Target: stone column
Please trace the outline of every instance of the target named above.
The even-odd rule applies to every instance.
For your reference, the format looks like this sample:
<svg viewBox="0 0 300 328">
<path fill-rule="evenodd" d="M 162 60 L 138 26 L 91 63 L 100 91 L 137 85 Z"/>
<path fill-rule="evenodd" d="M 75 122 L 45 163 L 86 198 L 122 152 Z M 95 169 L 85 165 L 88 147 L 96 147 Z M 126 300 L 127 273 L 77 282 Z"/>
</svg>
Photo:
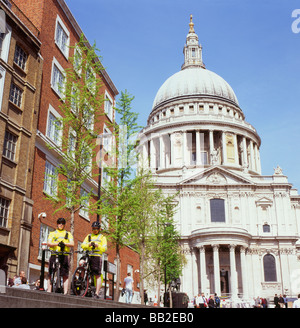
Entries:
<svg viewBox="0 0 300 328">
<path fill-rule="evenodd" d="M 241 247 L 240 250 L 241 269 L 242 282 L 243 290 L 243 296 L 246 300 L 249 297 L 248 292 L 248 283 L 247 272 L 246 261 L 246 257 L 245 253 L 246 251 L 245 247 Z"/>
<path fill-rule="evenodd" d="M 243 161 L 242 165 L 248 165 L 247 149 L 246 139 L 247 138 L 243 137 Z"/>
<path fill-rule="evenodd" d="M 207 289 L 206 282 L 206 265 L 205 252 L 205 248 L 206 247 L 202 246 L 199 248 L 200 266 L 200 276 L 201 292 L 206 293 L 206 287 Z"/>
<path fill-rule="evenodd" d="M 235 164 L 238 165 L 239 163 L 239 156 L 238 147 L 237 136 L 238 135 L 234 134 L 234 144 L 235 160 Z"/>
<path fill-rule="evenodd" d="M 173 167 L 175 162 L 174 159 L 174 133 L 171 133 L 170 136 L 170 166 Z"/>
<path fill-rule="evenodd" d="M 201 144 L 200 131 L 196 131 L 196 165 L 200 165 L 202 164 L 201 161 Z"/>
<path fill-rule="evenodd" d="M 230 274 L 231 278 L 230 281 L 231 291 L 231 295 L 232 299 L 236 299 L 238 297 L 237 286 L 237 275 L 236 268 L 235 253 L 235 249 L 236 245 L 231 245 L 229 246 L 230 254 Z"/>
<path fill-rule="evenodd" d="M 214 147 L 214 139 L 213 132 L 215 131 L 211 130 L 209 132 L 209 138 L 210 152 L 209 157 L 210 155 L 209 162 L 211 164 L 212 164 L 211 161 L 211 154 L 213 153 Z"/>
<path fill-rule="evenodd" d="M 166 168 L 165 167 L 165 147 L 164 138 L 162 134 L 159 138 L 159 143 L 160 159 L 159 167 L 162 169 Z"/>
<path fill-rule="evenodd" d="M 220 272 L 219 255 L 219 245 L 212 245 L 213 249 L 213 254 L 214 272 L 214 276 L 215 294 L 216 292 L 219 297 L 221 293 L 220 282 Z"/>
<path fill-rule="evenodd" d="M 187 133 L 185 130 L 182 134 L 182 146 L 183 144 L 182 149 L 182 166 L 187 166 L 188 164 L 186 158 L 188 152 L 187 149 Z"/>
<path fill-rule="evenodd" d="M 255 171 L 255 167 L 254 154 L 253 142 L 254 141 L 250 140 L 250 150 L 251 166 L 251 170 Z"/>
<path fill-rule="evenodd" d="M 222 164 L 225 165 L 227 164 L 227 157 L 226 142 L 225 133 L 226 132 L 222 131 Z"/>
<path fill-rule="evenodd" d="M 155 147 L 154 140 L 153 137 L 150 141 L 150 167 L 152 171 L 155 171 L 156 167 L 156 152 Z"/>
</svg>

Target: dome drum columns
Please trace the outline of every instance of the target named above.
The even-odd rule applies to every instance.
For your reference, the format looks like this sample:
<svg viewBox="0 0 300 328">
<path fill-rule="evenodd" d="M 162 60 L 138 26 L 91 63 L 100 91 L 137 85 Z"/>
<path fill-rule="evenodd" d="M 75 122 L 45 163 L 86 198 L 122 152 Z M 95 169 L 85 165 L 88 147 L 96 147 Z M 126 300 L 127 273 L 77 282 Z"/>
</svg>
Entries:
<svg viewBox="0 0 300 328">
<path fill-rule="evenodd" d="M 140 146 L 143 157 L 148 156 L 148 161 L 144 160 L 143 165 L 150 168 L 155 172 L 156 170 L 177 169 L 181 169 L 184 167 L 190 167 L 212 165 L 223 165 L 238 169 L 246 173 L 250 171 L 257 174 L 261 174 L 260 158 L 258 144 L 244 135 L 237 134 L 220 130 L 198 130 L 179 131 L 161 134 L 151 134 L 150 138 L 145 138 L 145 140 Z"/>
</svg>

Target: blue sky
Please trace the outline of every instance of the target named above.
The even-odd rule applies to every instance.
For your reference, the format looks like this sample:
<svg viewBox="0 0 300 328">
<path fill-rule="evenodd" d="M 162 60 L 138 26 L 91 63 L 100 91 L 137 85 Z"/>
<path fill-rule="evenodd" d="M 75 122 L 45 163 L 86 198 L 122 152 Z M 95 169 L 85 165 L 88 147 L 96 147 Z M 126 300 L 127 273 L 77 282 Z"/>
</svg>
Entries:
<svg viewBox="0 0 300 328">
<path fill-rule="evenodd" d="M 282 167 L 283 173 L 289 177 L 289 181 L 300 191 L 300 148 L 298 144 L 300 140 L 300 33 L 294 33 L 291 27 L 296 18 L 292 18 L 292 12 L 300 7 L 299 1 L 287 0 L 126 0 L 65 0 L 68 6 L 90 42 L 95 43 L 100 50 L 103 64 L 120 93 L 126 89 L 134 96 L 133 110 L 139 113 L 139 124 L 145 126 L 157 91 L 166 79 L 180 70 L 183 60 L 183 49 L 189 28 L 189 17 L 192 13 L 196 32 L 203 47 L 203 60 L 207 68 L 224 78 L 233 88 L 248 122 L 256 128 L 262 140 L 261 150 L 262 175 L 272 175 L 276 166 Z"/>
</svg>

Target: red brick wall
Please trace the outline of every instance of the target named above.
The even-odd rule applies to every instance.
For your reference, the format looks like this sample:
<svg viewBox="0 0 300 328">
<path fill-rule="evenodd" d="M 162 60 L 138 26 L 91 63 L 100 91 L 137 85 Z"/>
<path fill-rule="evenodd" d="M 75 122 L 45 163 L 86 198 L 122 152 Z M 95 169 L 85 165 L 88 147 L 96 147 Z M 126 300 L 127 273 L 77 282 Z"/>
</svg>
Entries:
<svg viewBox="0 0 300 328">
<path fill-rule="evenodd" d="M 53 57 L 55 57 L 62 67 L 69 68 L 71 64 L 65 57 L 56 45 L 54 40 L 57 14 L 64 23 L 70 33 L 70 45 L 74 46 L 79 39 L 72 25 L 58 4 L 56 0 L 15 0 L 15 2 L 21 9 L 28 16 L 40 31 L 39 37 L 42 43 L 41 54 L 44 60 L 40 107 L 38 123 L 38 130 L 45 136 L 49 103 L 58 113 L 60 103 L 58 95 L 51 89 L 51 78 Z M 45 170 L 46 155 L 40 149 L 36 148 L 34 162 L 33 177 L 32 198 L 34 202 L 33 209 L 33 216 L 30 255 L 30 263 L 37 265 L 40 264 L 38 257 L 38 251 L 41 223 L 56 228 L 56 221 L 58 217 L 64 216 L 68 222 L 66 228 L 70 230 L 70 214 L 66 212 L 60 212 L 55 214 L 53 206 L 43 192 L 43 185 Z M 127 264 L 132 265 L 134 271 L 139 269 L 139 258 L 137 253 L 128 248 L 121 249 L 121 282 L 123 286 L 123 281 L 127 274 Z M 77 213 L 75 217 L 75 234 L 74 232 L 75 245 L 74 249 L 76 250 L 78 241 L 82 242 L 87 234 L 91 232 L 91 223 L 96 219 L 96 215 L 88 221 L 81 217 Z M 114 247 L 110 243 L 108 246 L 108 260 L 113 263 L 116 256 Z M 107 91 L 114 100 L 115 96 L 107 83 L 103 79 L 103 85 L 101 92 Z M 106 116 L 102 116 L 102 120 L 96 129 L 100 134 L 103 130 L 103 123 L 107 120 Z M 47 218 L 38 218 L 38 213 L 47 212 Z M 73 56 L 73 49 L 70 49 L 69 56 Z M 137 280 L 137 272 L 133 278 Z"/>
</svg>

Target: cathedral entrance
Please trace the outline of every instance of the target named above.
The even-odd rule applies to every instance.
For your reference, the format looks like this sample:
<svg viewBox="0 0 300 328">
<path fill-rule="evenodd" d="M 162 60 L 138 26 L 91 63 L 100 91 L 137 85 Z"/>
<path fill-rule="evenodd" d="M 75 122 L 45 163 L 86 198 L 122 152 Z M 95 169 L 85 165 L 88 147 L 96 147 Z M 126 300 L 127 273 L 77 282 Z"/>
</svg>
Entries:
<svg viewBox="0 0 300 328">
<path fill-rule="evenodd" d="M 221 290 L 221 295 L 224 295 L 229 294 L 229 286 L 228 271 L 223 268 L 222 268 L 220 272 L 220 276 Z"/>
</svg>

